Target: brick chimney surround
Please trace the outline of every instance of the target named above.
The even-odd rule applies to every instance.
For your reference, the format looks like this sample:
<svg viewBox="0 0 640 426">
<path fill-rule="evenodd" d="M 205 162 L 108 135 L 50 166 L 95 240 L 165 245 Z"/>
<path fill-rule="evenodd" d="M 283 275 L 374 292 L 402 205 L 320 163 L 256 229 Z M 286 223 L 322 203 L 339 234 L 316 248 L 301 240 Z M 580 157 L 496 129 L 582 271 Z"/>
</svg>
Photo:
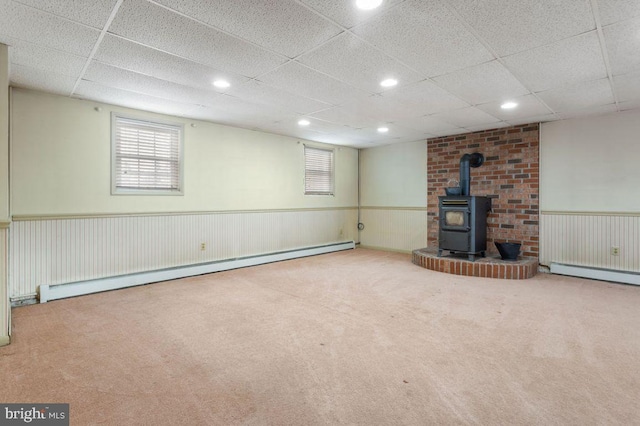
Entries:
<svg viewBox="0 0 640 426">
<path fill-rule="evenodd" d="M 459 161 L 461 156 L 466 153 L 480 152 L 485 156 L 485 162 L 481 167 L 471 169 L 471 195 L 492 197 L 492 210 L 487 217 L 487 257 L 499 256 L 493 242 L 512 242 L 522 244 L 520 266 L 523 262 L 536 266 L 539 250 L 539 124 L 535 123 L 437 138 L 427 139 L 428 219 L 428 248 L 420 250 L 421 256 L 438 250 L 438 195 L 445 195 L 444 187 L 453 186 L 450 182 L 459 180 Z M 441 262 L 416 259 L 416 251 L 414 255 L 414 263 L 433 269 L 464 275 L 477 275 L 471 271 L 479 269 L 453 266 Z M 522 274 L 506 273 L 496 278 L 516 278 Z M 441 265 L 437 268 L 432 268 L 424 265 Z M 523 278 L 528 278 L 531 274 L 527 273 Z M 492 276 L 488 273 L 479 276 Z"/>
</svg>

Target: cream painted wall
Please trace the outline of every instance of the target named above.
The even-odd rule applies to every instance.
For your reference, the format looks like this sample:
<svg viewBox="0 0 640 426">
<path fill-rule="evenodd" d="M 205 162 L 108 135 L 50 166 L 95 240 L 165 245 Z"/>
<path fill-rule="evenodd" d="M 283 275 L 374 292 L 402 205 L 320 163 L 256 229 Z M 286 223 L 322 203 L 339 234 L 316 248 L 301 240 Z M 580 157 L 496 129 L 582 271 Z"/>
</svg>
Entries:
<svg viewBox="0 0 640 426">
<path fill-rule="evenodd" d="M 417 142 L 403 143 L 361 150 L 360 156 L 361 196 L 360 200 L 362 206 L 408 207 L 427 207 L 427 149 L 426 140 Z"/>
<path fill-rule="evenodd" d="M 8 255 L 6 250 L 8 234 L 9 206 L 9 195 L 8 191 L 9 175 L 8 163 L 9 141 L 9 129 L 8 125 L 9 109 L 9 71 L 8 48 L 5 44 L 0 44 L 0 346 L 9 343 L 10 327 L 10 315 L 9 300 L 7 284 L 8 273 L 7 272 L 7 259 Z"/>
<path fill-rule="evenodd" d="M 0 43 L 0 222 L 8 221 L 9 215 L 9 124 L 9 71 L 8 46 Z"/>
<path fill-rule="evenodd" d="M 334 146 L 336 170 L 335 196 L 304 196 L 303 191 L 303 141 L 294 138 L 230 127 L 211 123 L 164 116 L 109 105 L 12 88 L 12 132 L 11 187 L 12 216 L 82 214 L 168 212 L 357 207 L 357 149 Z M 111 195 L 110 136 L 111 110 L 147 119 L 155 118 L 184 124 L 184 196 L 168 196 Z M 95 106 L 102 106 L 102 112 L 95 111 Z"/>
<path fill-rule="evenodd" d="M 640 109 L 600 116 L 543 123 L 541 127 L 540 184 L 540 206 L 542 211 L 589 212 L 640 212 Z"/>
<path fill-rule="evenodd" d="M 417 142 L 404 143 L 360 150 L 360 201 L 361 205 L 360 220 L 366 227 L 360 233 L 360 241 L 363 246 L 406 252 L 427 246 L 427 149 L 426 140 Z"/>
</svg>

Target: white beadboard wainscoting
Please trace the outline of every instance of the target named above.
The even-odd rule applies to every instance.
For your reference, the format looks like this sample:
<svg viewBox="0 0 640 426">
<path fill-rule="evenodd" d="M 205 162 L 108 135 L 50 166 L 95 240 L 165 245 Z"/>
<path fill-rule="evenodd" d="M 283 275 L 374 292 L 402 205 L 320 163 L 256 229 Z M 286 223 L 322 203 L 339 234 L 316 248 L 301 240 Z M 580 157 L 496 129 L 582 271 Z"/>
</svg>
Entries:
<svg viewBox="0 0 640 426">
<path fill-rule="evenodd" d="M 9 343 L 10 327 L 10 311 L 9 300 L 7 297 L 7 252 L 8 234 L 9 232 L 8 225 L 0 224 L 0 346 L 4 345 Z"/>
<path fill-rule="evenodd" d="M 12 302 L 36 297 L 39 285 L 57 285 L 197 264 L 308 247 L 357 239 L 357 208 L 344 208 L 227 212 L 99 216 L 95 217 L 14 217 L 10 242 L 10 264 L 9 289 Z"/>
<path fill-rule="evenodd" d="M 548 212 L 542 211 L 540 217 L 540 263 L 549 267 L 553 263 L 590 268 L 594 268 L 635 273 L 640 273 L 640 212 L 622 213 L 566 212 Z M 613 255 L 612 251 L 613 247 L 619 248 L 619 255 Z"/>
<path fill-rule="evenodd" d="M 360 221 L 365 227 L 360 233 L 360 240 L 361 246 L 407 252 L 427 246 L 427 207 L 422 208 L 406 207 L 361 207 Z"/>
</svg>

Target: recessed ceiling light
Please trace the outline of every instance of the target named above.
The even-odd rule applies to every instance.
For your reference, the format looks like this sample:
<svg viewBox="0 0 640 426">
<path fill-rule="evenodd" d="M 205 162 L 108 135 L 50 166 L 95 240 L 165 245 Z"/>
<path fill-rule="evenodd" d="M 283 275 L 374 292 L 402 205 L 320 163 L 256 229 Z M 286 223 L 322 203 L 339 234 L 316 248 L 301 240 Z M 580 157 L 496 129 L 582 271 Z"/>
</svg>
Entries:
<svg viewBox="0 0 640 426">
<path fill-rule="evenodd" d="M 213 83 L 214 86 L 218 88 L 227 88 L 231 85 L 228 81 L 220 79 L 219 80 L 215 80 Z"/>
<path fill-rule="evenodd" d="M 506 102 L 501 105 L 502 110 L 503 109 L 512 109 L 518 106 L 519 105 L 515 102 Z"/>
<path fill-rule="evenodd" d="M 380 127 L 376 130 L 380 133 L 387 133 L 389 130 L 389 128 L 387 127 Z"/>
<path fill-rule="evenodd" d="M 301 126 L 308 126 L 310 123 L 311 122 L 305 119 L 302 119 L 298 121 L 298 124 Z"/>
<path fill-rule="evenodd" d="M 380 82 L 380 85 L 383 87 L 392 87 L 398 84 L 398 80 L 397 80 L 393 78 L 389 78 Z"/>
<path fill-rule="evenodd" d="M 361 9 L 364 10 L 371 10 L 376 8 L 380 6 L 382 2 L 382 0 L 356 0 L 356 6 Z"/>
</svg>

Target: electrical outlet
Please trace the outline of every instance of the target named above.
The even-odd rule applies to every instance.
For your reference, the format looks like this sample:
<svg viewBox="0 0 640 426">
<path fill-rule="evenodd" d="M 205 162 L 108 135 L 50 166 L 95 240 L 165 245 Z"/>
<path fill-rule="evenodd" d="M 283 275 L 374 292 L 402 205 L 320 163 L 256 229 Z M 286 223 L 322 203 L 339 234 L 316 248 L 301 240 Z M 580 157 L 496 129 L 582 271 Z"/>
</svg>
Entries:
<svg viewBox="0 0 640 426">
<path fill-rule="evenodd" d="M 201 251 L 205 251 L 206 249 L 206 243 L 202 242 L 204 243 L 201 243 L 200 247 Z"/>
<path fill-rule="evenodd" d="M 618 256 L 620 253 L 620 248 L 618 247 L 612 246 L 611 249 L 611 255 L 616 256 Z"/>
</svg>

